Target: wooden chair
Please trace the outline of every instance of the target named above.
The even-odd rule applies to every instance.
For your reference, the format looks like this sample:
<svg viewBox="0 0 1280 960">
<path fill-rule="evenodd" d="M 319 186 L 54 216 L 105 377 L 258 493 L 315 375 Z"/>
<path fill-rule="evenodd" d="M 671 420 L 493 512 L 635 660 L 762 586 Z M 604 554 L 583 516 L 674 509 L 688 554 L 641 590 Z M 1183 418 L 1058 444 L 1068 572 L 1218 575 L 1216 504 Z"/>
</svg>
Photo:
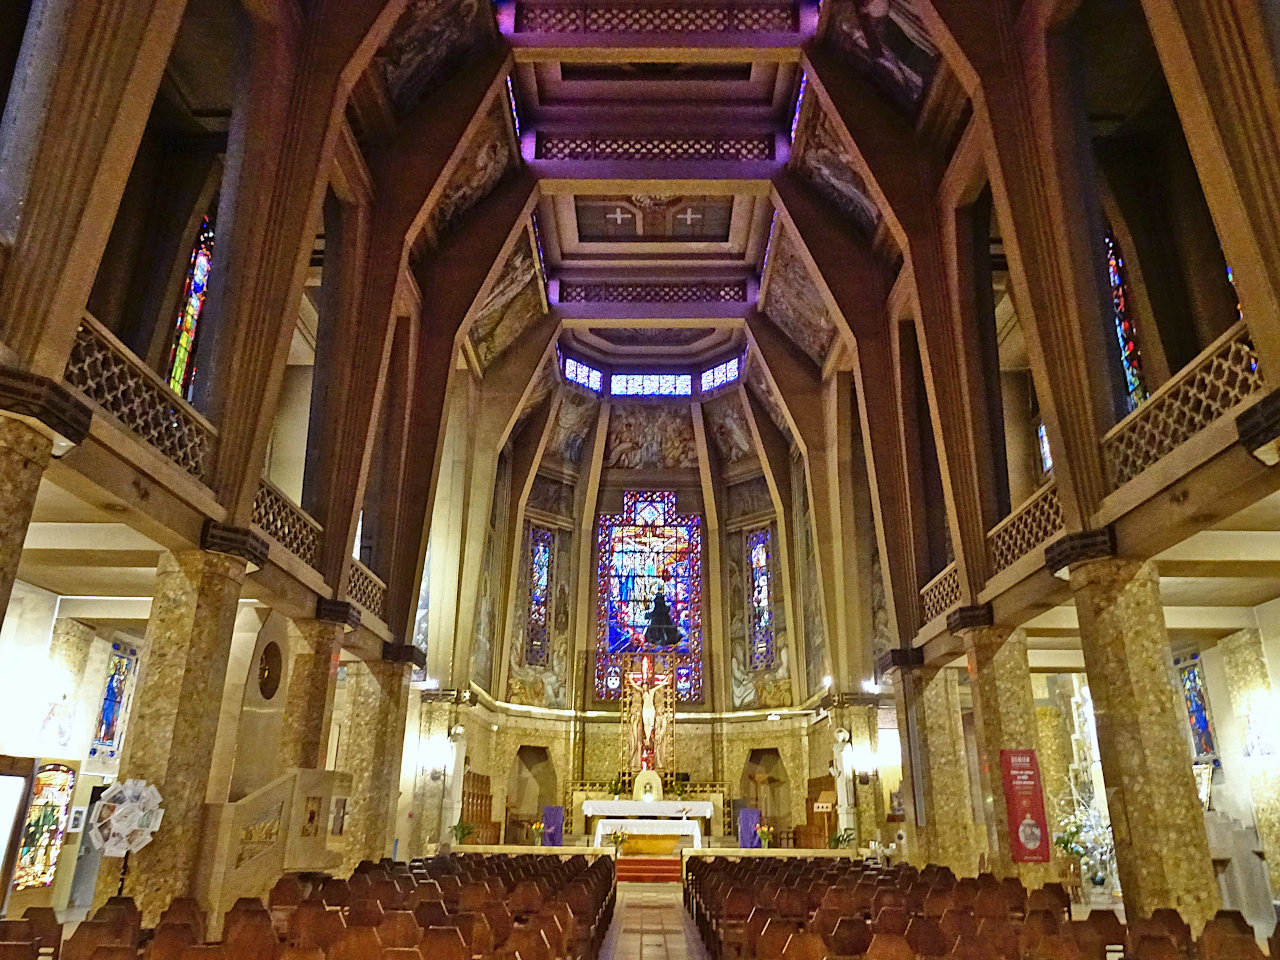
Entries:
<svg viewBox="0 0 1280 960">
<path fill-rule="evenodd" d="M 62 944 L 62 927 L 52 907 L 28 907 L 24 912 L 22 918 L 32 924 L 33 933 L 39 952 L 53 960 L 58 960 Z"/>
<path fill-rule="evenodd" d="M 1186 951 L 1178 946 L 1172 938 L 1167 936 L 1142 936 L 1137 939 L 1132 951 L 1133 960 L 1187 960 Z"/>
<path fill-rule="evenodd" d="M 471 960 L 471 955 L 457 927 L 431 927 L 424 930 L 423 940 L 418 946 L 419 954 L 431 960 Z"/>
<path fill-rule="evenodd" d="M 834 953 L 841 956 L 857 956 L 865 954 L 871 943 L 872 935 L 869 925 L 862 918 L 850 917 L 843 917 L 838 922 L 828 943 Z"/>
<path fill-rule="evenodd" d="M 873 934 L 905 935 L 910 919 L 905 910 L 899 907 L 884 907 L 876 915 L 871 925 Z"/>
<path fill-rule="evenodd" d="M 1084 960 L 1083 954 L 1073 938 L 1067 935 L 1055 934 L 1041 937 L 1038 941 L 1031 946 L 1027 953 L 1028 960 Z"/>
<path fill-rule="evenodd" d="M 197 941 L 193 929 L 187 924 L 171 923 L 157 927 L 151 940 L 147 945 L 144 955 L 145 960 L 176 960 L 187 947 L 196 945 Z"/>
<path fill-rule="evenodd" d="M 385 912 L 381 903 L 377 900 L 370 898 L 362 898 L 351 903 L 346 912 L 347 927 L 363 926 L 368 927 L 378 927 L 382 922 Z"/>
<path fill-rule="evenodd" d="M 423 960 L 423 956 L 417 947 L 384 947 L 381 956 L 382 960 Z"/>
<path fill-rule="evenodd" d="M 775 917 L 767 921 L 760 935 L 756 940 L 754 946 L 754 957 L 758 960 L 781 960 L 783 952 L 789 940 L 796 931 L 793 923 L 779 917 Z"/>
<path fill-rule="evenodd" d="M 100 946 L 118 944 L 119 932 L 115 923 L 108 921 L 87 920 L 80 923 L 73 934 L 63 945 L 61 956 L 63 960 L 91 960 L 93 952 Z"/>
<path fill-rule="evenodd" d="M 493 931 L 484 914 L 479 912 L 461 912 L 455 919 L 455 923 L 465 943 L 470 950 L 473 956 L 482 956 L 492 952 L 496 947 Z"/>
<path fill-rule="evenodd" d="M 905 936 L 906 940 L 918 957 L 929 958 L 938 958 L 947 956 L 955 940 L 942 931 L 939 921 L 929 917 L 915 917 L 910 920 Z"/>
<path fill-rule="evenodd" d="M 380 955 L 382 946 L 376 930 L 370 926 L 353 926 L 345 929 L 342 934 L 326 953 L 327 960 L 367 960 Z"/>
<path fill-rule="evenodd" d="M 830 951 L 827 945 L 818 934 L 807 932 L 799 932 L 791 936 L 784 949 L 782 955 L 783 960 L 826 960 L 830 955 Z"/>
<path fill-rule="evenodd" d="M 385 913 L 376 929 L 383 947 L 416 947 L 422 938 L 422 930 L 413 914 L 406 910 L 393 910 Z"/>
<path fill-rule="evenodd" d="M 245 918 L 239 921 L 224 938 L 227 952 L 238 960 L 273 960 L 281 945 L 270 923 L 264 923 L 256 918 Z"/>
<path fill-rule="evenodd" d="M 213 944 L 211 945 L 196 945 L 185 948 L 179 956 L 179 960 L 231 960 L 222 944 Z"/>
<path fill-rule="evenodd" d="M 518 951 L 525 960 L 555 960 L 555 956 L 545 934 L 541 927 L 529 926 L 517 926 L 509 937 L 507 945 Z"/>
<path fill-rule="evenodd" d="M 873 935 L 865 955 L 868 960 L 916 960 L 915 954 L 903 935 L 891 934 L 882 934 L 878 933 Z"/>
<path fill-rule="evenodd" d="M 17 941 L 13 940 L 1 940 L 0 945 L 0 960 L 38 960 L 38 952 L 36 942 L 32 940 Z"/>
<path fill-rule="evenodd" d="M 137 950 L 131 945 L 120 944 L 118 945 L 104 945 L 97 948 L 92 955 L 91 960 L 137 960 Z"/>
</svg>

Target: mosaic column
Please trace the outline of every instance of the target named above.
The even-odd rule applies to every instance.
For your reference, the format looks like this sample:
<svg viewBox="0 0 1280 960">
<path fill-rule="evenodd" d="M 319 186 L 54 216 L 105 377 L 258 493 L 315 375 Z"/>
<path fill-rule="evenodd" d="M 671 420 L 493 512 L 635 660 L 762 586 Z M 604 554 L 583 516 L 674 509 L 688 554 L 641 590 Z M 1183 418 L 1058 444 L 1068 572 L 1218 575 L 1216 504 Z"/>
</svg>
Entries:
<svg viewBox="0 0 1280 960">
<path fill-rule="evenodd" d="M 851 735 L 850 742 L 857 756 L 864 756 L 872 768 L 869 773 L 859 772 L 854 778 L 853 786 L 856 822 L 859 846 L 867 846 L 870 841 L 876 839 L 885 819 L 886 814 L 880 775 L 873 762 L 877 755 L 879 746 L 878 727 L 878 704 L 866 704 L 847 708 L 841 721 Z"/>
<path fill-rule="evenodd" d="M 6 416 L 0 416 L 0 620 L 6 611 L 16 577 L 19 562 L 42 476 L 51 459 L 53 443 L 50 437 L 25 422 Z"/>
<path fill-rule="evenodd" d="M 50 642 L 49 659 L 59 677 L 64 683 L 68 696 L 75 696 L 83 679 L 91 648 L 96 635 L 93 629 L 72 618 L 62 617 L 55 620 Z"/>
<path fill-rule="evenodd" d="M 1051 832 L 1057 829 L 1057 825 L 1071 802 L 1070 768 L 1073 761 L 1071 717 L 1058 705 L 1037 705 L 1036 712 L 1038 755 L 1048 820 Z M 1052 855 L 1053 879 L 1063 876 L 1068 863 L 1066 855 L 1055 846 Z"/>
<path fill-rule="evenodd" d="M 1280 759 L 1278 737 L 1271 727 L 1276 721 L 1275 701 L 1260 631 L 1250 627 L 1220 640 L 1218 644 L 1233 710 L 1245 729 L 1244 751 L 1255 821 L 1265 854 L 1274 898 L 1280 900 L 1280 866 L 1271 866 L 1280 863 Z"/>
<path fill-rule="evenodd" d="M 343 624 L 319 619 L 299 619 L 291 621 L 292 628 L 289 635 L 291 656 L 279 753 L 280 767 L 323 768 L 326 761 L 334 702 L 339 652 L 345 628 Z"/>
<path fill-rule="evenodd" d="M 920 674 L 919 701 L 922 716 L 921 731 L 925 776 L 925 818 L 928 829 L 930 862 L 951 868 L 957 876 L 975 876 L 978 870 L 978 848 L 970 788 L 968 760 L 961 714 L 958 673 L 954 668 L 923 670 Z"/>
<path fill-rule="evenodd" d="M 902 777 L 899 788 L 903 812 L 903 821 L 896 825 L 904 835 L 908 862 L 917 867 L 924 867 L 928 861 L 928 827 L 918 823 L 912 765 L 912 758 L 921 750 L 921 744 L 912 742 L 908 713 L 906 684 L 914 681 L 903 671 L 897 671 L 892 677 L 897 722 L 902 752 Z M 885 840 L 892 843 L 898 830 L 894 829 Z"/>
<path fill-rule="evenodd" d="M 1104 556 L 1070 564 L 1070 583 L 1077 610 L 1080 636 L 1093 704 L 1119 876 L 1128 917 L 1148 917 L 1157 908 L 1174 908 L 1197 933 L 1221 905 L 1218 885 L 1210 858 L 1207 837 L 1186 738 L 1186 711 L 1176 688 L 1155 563 Z"/>
<path fill-rule="evenodd" d="M 147 663 L 139 678 L 119 778 L 139 778 L 157 787 L 161 796 L 165 819 L 149 845 L 130 857 L 124 893 L 134 897 L 143 913 L 144 925 L 153 925 L 173 897 L 193 895 L 204 831 L 206 802 L 226 801 L 226 797 L 208 797 L 211 755 L 220 717 L 227 666 L 238 603 L 246 569 L 246 559 L 219 552 L 196 550 L 163 554 L 158 565 L 150 618 L 146 629 Z M 121 861 L 103 859 L 98 895 L 114 893 Z"/>
<path fill-rule="evenodd" d="M 410 668 L 406 663 L 356 660 L 347 663 L 346 692 L 349 730 L 342 768 L 352 775 L 351 795 L 348 799 L 346 825 L 347 863 L 352 866 L 363 859 L 377 860 L 388 854 L 399 791 L 399 776 L 404 740 Z"/>
<path fill-rule="evenodd" d="M 1017 876 L 1030 888 L 1043 886 L 1047 879 L 1047 864 L 1013 862 L 1006 799 L 1004 795 L 1001 756 L 1002 750 L 1036 750 L 1038 746 L 1037 727 L 1025 633 L 1020 629 L 986 625 L 960 630 L 967 656 L 980 770 L 983 774 L 983 793 L 991 799 L 992 837 L 989 870 L 998 877 Z"/>
<path fill-rule="evenodd" d="M 414 822 L 409 840 L 410 856 L 421 856 L 429 845 L 448 837 L 453 823 L 448 821 L 445 813 L 447 773 L 441 766 L 455 712 L 452 704 L 443 702 L 423 702 L 419 709 L 417 734 L 418 752 L 416 767 L 413 809 Z"/>
</svg>

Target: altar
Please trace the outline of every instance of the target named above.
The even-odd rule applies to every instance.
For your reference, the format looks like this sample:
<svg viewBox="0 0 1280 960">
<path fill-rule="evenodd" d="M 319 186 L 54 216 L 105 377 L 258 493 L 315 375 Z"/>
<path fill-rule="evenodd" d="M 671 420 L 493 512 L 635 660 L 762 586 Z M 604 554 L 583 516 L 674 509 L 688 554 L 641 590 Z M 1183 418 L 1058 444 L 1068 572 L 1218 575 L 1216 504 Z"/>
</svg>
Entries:
<svg viewBox="0 0 1280 960">
<path fill-rule="evenodd" d="M 606 834 L 619 830 L 629 835 L 648 835 L 685 837 L 689 838 L 692 847 L 698 849 L 702 848 L 700 823 L 696 820 L 666 820 L 662 819 L 646 820 L 602 818 L 597 822 L 593 838 L 593 845 L 599 847 L 603 845 L 603 839 Z"/>
<path fill-rule="evenodd" d="M 641 800 L 597 800 L 584 800 L 582 806 L 584 815 L 588 817 L 606 817 L 635 819 L 652 818 L 680 819 L 685 818 L 701 818 L 710 819 L 714 813 L 713 803 L 708 800 L 645 801 Z"/>
</svg>

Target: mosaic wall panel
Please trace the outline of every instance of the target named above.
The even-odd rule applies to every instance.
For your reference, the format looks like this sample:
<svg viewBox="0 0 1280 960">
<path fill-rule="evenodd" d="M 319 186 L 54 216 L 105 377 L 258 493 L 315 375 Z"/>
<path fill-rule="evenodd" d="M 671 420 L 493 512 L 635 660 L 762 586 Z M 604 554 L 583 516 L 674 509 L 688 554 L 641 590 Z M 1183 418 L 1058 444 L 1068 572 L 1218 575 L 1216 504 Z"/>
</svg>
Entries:
<svg viewBox="0 0 1280 960">
<path fill-rule="evenodd" d="M 605 467 L 628 469 L 668 469 L 696 467 L 698 462 L 693 424 L 688 407 L 647 404 L 623 404 L 614 407 L 610 416 L 604 462 Z"/>
<path fill-rule="evenodd" d="M 486 369 L 502 353 L 544 313 L 541 279 L 529 235 L 526 230 L 514 248 L 469 330 L 469 336 L 482 369 Z"/>
</svg>

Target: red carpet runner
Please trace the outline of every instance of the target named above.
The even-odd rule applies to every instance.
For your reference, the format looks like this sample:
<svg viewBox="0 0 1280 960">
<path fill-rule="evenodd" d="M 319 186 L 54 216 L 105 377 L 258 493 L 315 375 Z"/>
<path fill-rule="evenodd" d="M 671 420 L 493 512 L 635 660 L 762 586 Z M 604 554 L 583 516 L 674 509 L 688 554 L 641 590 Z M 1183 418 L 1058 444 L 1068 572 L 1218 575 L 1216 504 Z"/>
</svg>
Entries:
<svg viewBox="0 0 1280 960">
<path fill-rule="evenodd" d="M 658 883 L 681 882 L 681 857 L 631 856 L 623 856 L 618 859 L 616 866 L 618 882 L 641 882 Z"/>
</svg>

